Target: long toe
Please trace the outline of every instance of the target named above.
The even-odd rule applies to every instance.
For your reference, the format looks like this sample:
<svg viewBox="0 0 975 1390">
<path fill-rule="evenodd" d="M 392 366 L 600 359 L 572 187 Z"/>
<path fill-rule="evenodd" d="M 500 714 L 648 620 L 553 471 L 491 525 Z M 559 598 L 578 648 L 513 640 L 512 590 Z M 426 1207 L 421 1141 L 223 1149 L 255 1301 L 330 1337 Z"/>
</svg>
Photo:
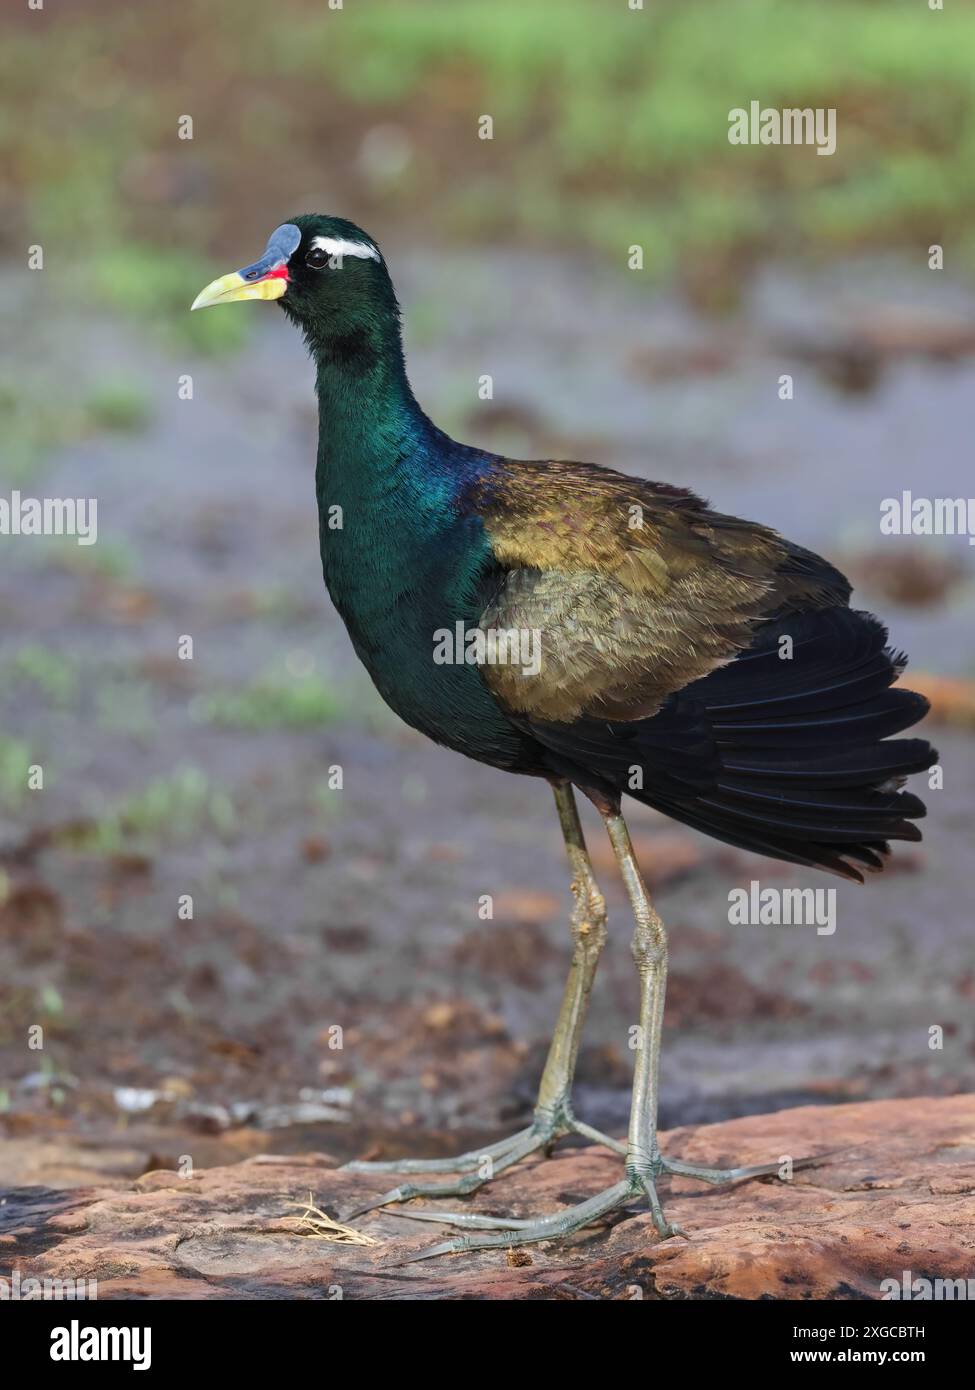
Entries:
<svg viewBox="0 0 975 1390">
<path fill-rule="evenodd" d="M 379 1196 L 346 1211 L 341 1219 L 346 1222 L 387 1205 L 405 1202 L 417 1197 L 442 1197 L 467 1195 L 486 1183 L 490 1179 L 469 1174 L 452 1183 L 437 1184 L 409 1183 L 398 1186 Z"/>
<path fill-rule="evenodd" d="M 385 1161 L 353 1160 L 343 1165 L 341 1170 L 368 1173 L 441 1173 L 461 1172 L 479 1168 L 485 1160 L 501 1157 L 520 1144 L 532 1133 L 532 1128 L 528 1127 L 481 1149 L 467 1152 L 456 1157 L 433 1159 L 408 1159 Z"/>
<path fill-rule="evenodd" d="M 527 1220 L 460 1212 L 440 1211 L 424 1208 L 405 1208 L 393 1210 L 389 1214 L 409 1220 L 427 1221 L 471 1229 L 516 1229 L 534 1224 Z"/>
<path fill-rule="evenodd" d="M 715 1168 L 662 1157 L 662 1170 L 676 1176 L 694 1178 L 712 1185 L 717 1185 L 768 1176 L 780 1176 L 783 1166 L 782 1160 L 763 1164 L 745 1165 L 732 1168 Z M 792 1172 L 813 1167 L 827 1159 L 830 1155 L 823 1154 L 790 1161 Z"/>
<path fill-rule="evenodd" d="M 484 1229 L 483 1223 L 491 1222 L 489 1229 L 503 1224 L 503 1229 L 494 1234 L 489 1233 L 459 1237 L 433 1246 L 395 1262 L 401 1265 L 445 1255 L 481 1249 L 506 1248 L 536 1242 L 563 1238 L 579 1230 L 613 1210 L 627 1206 L 636 1194 L 631 1180 L 626 1179 L 585 1201 L 548 1216 L 535 1219 L 510 1219 L 486 1217 L 467 1217 L 463 1214 L 442 1213 L 439 1219 L 470 1227 L 477 1221 L 477 1229 Z M 420 1219 L 436 1219 L 432 1213 L 423 1215 Z"/>
<path fill-rule="evenodd" d="M 370 1174 L 395 1173 L 405 1173 L 461 1172 L 477 1166 L 477 1159 L 471 1155 L 461 1155 L 451 1159 L 383 1161 L 351 1161 L 341 1166 L 340 1171 L 357 1172 Z"/>
</svg>

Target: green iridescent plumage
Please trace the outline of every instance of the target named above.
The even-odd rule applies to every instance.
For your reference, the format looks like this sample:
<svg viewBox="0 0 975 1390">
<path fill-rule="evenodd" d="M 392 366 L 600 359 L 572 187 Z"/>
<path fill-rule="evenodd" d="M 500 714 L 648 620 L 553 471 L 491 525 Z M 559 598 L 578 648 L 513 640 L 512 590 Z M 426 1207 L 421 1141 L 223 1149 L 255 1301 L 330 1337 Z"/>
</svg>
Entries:
<svg viewBox="0 0 975 1390">
<path fill-rule="evenodd" d="M 565 776 L 606 804 L 630 790 L 711 834 L 781 857 L 857 877 L 882 861 L 891 838 L 916 838 L 917 799 L 879 788 L 931 761 L 927 746 L 915 740 L 889 745 L 880 738 L 918 720 L 925 708 L 919 697 L 889 688 L 898 670 L 876 621 L 848 610 L 849 585 L 831 565 L 760 525 L 713 513 L 693 494 L 584 464 L 506 459 L 453 441 L 433 425 L 413 397 L 404 367 L 396 296 L 377 247 L 359 228 L 339 218 L 295 218 L 305 246 L 314 238 L 373 249 L 325 272 L 302 266 L 299 250 L 283 307 L 302 329 L 315 362 L 320 418 L 317 488 L 325 580 L 359 654 L 384 698 L 402 718 L 437 741 L 496 766 L 534 775 Z M 798 709 L 794 685 L 805 691 L 808 719 L 787 737 L 783 710 L 750 711 L 740 698 L 723 740 L 700 714 L 691 721 L 687 695 L 722 708 L 729 682 L 742 694 L 736 659 L 750 651 L 756 678 L 781 677 L 782 698 Z M 530 677 L 514 664 L 436 663 L 436 633 L 461 629 L 538 631 L 542 663 Z M 841 782 L 821 810 L 822 758 L 842 754 Z M 790 664 L 758 664 L 784 637 L 802 638 Z M 684 777 L 661 765 L 663 735 L 684 762 Z M 754 786 L 732 781 L 726 765 L 749 760 Z M 844 690 L 859 672 L 858 705 L 846 715 Z M 775 800 L 775 821 L 763 824 L 760 805 Z"/>
</svg>

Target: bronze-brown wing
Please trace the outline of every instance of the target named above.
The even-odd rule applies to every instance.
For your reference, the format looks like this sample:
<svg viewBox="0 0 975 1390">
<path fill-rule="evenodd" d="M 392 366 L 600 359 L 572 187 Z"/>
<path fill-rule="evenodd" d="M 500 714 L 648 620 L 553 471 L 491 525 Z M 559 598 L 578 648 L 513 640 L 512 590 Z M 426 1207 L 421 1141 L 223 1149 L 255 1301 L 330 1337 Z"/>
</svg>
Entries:
<svg viewBox="0 0 975 1390">
<path fill-rule="evenodd" d="M 505 581 L 480 618 L 482 631 L 537 633 L 541 662 L 534 675 L 514 661 L 483 665 L 482 674 L 493 694 L 510 713 L 526 719 L 567 722 L 586 716 L 614 720 L 644 719 L 657 711 L 667 696 L 729 661 L 750 642 L 756 623 L 784 609 L 845 603 L 849 590 L 841 576 L 818 558 L 793 547 L 770 529 L 713 512 L 694 494 L 583 464 L 506 462 L 497 486 L 479 504 L 497 562 L 507 571 Z"/>
</svg>

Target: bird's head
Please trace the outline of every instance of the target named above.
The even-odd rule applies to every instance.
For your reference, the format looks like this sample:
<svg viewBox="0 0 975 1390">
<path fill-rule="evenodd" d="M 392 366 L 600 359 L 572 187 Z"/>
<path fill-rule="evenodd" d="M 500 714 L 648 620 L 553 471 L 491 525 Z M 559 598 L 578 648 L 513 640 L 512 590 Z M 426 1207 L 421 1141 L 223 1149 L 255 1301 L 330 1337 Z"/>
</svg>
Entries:
<svg viewBox="0 0 975 1390">
<path fill-rule="evenodd" d="M 301 215 L 277 227 L 270 235 L 263 255 L 254 263 L 217 279 L 202 290 L 190 308 L 196 309 L 243 300 L 276 300 L 311 339 L 340 338 L 365 325 L 378 328 L 391 314 L 395 323 L 397 314 L 396 301 L 384 262 L 375 241 L 354 224 L 342 218 L 319 215 Z"/>
</svg>

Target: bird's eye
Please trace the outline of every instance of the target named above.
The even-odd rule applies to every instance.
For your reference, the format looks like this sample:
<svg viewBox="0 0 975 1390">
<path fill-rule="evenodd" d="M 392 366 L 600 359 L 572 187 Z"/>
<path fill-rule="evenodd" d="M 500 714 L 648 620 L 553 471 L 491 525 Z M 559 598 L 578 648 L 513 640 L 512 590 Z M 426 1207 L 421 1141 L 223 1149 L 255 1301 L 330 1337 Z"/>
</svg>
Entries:
<svg viewBox="0 0 975 1390">
<path fill-rule="evenodd" d="M 329 258 L 328 252 L 319 247 L 310 249 L 307 253 L 304 261 L 309 268 L 320 269 L 327 265 Z"/>
</svg>

